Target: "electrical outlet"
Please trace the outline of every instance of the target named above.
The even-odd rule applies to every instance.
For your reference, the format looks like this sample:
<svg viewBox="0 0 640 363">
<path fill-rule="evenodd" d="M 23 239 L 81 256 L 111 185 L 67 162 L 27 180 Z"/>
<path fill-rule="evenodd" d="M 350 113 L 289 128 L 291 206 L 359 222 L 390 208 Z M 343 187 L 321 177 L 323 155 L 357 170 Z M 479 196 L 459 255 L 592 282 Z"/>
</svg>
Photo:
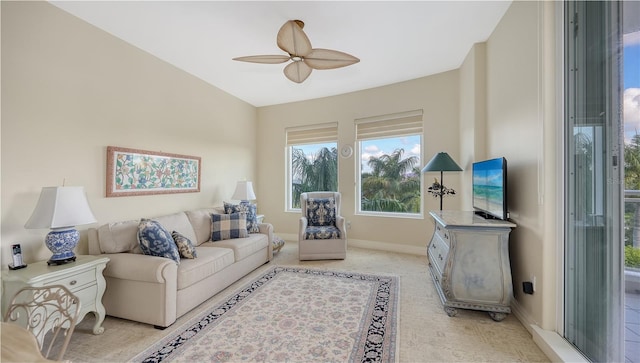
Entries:
<svg viewBox="0 0 640 363">
<path fill-rule="evenodd" d="M 532 275 L 531 279 L 533 292 L 537 291 L 536 290 L 536 276 L 534 275 Z"/>
<path fill-rule="evenodd" d="M 346 223 L 347 229 L 351 229 L 351 221 L 347 221 Z"/>
<path fill-rule="evenodd" d="M 533 289 L 533 285 L 531 281 L 526 281 L 524 282 L 523 283 L 523 292 L 526 294 L 532 294 L 534 293 Z"/>
</svg>

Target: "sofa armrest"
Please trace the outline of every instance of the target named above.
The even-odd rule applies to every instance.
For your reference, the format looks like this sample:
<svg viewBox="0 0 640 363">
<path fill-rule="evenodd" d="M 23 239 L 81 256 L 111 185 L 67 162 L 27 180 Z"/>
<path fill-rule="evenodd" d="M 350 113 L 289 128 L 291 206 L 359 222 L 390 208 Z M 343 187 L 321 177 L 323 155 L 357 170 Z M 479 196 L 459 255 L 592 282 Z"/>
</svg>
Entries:
<svg viewBox="0 0 640 363">
<path fill-rule="evenodd" d="M 133 320 L 161 327 L 167 327 L 175 322 L 177 315 L 177 264 L 170 259 L 133 253 L 102 254 L 110 259 L 103 273 L 107 282 L 107 287 L 103 297 L 103 304 L 106 310 L 106 314 L 125 319 Z"/>
<path fill-rule="evenodd" d="M 105 277 L 109 277 L 126 280 L 155 283 L 164 283 L 168 281 L 177 281 L 177 265 L 174 261 L 167 258 L 158 257 L 132 253 L 117 253 L 115 254 L 106 254 L 100 255 L 111 258 L 103 273 Z"/>
<path fill-rule="evenodd" d="M 273 225 L 269 223 L 259 223 L 258 225 L 259 229 L 259 233 L 264 234 L 266 234 L 268 238 L 268 251 L 269 261 L 271 261 L 273 257 L 273 239 L 274 241 L 273 232 Z"/>
</svg>

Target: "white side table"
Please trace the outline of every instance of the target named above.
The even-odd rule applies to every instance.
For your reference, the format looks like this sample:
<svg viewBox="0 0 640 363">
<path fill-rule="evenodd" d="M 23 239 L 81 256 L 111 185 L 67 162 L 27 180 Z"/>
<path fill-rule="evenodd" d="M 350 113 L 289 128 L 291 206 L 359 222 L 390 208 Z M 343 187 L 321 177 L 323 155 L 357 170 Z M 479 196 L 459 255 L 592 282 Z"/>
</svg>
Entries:
<svg viewBox="0 0 640 363">
<path fill-rule="evenodd" d="M 93 330 L 94 335 L 101 334 L 105 331 L 102 325 L 105 318 L 105 309 L 102 303 L 102 298 L 106 288 L 106 282 L 102 273 L 110 258 L 87 255 L 78 255 L 75 262 L 57 266 L 48 266 L 46 261 L 31 263 L 26 268 L 18 270 L 2 270 L 3 293 L 2 298 L 2 315 L 3 317 L 12 298 L 21 288 L 29 286 L 38 287 L 57 284 L 65 286 L 80 299 L 81 309 L 77 323 L 81 321 L 87 313 L 93 312 L 96 320 Z"/>
</svg>

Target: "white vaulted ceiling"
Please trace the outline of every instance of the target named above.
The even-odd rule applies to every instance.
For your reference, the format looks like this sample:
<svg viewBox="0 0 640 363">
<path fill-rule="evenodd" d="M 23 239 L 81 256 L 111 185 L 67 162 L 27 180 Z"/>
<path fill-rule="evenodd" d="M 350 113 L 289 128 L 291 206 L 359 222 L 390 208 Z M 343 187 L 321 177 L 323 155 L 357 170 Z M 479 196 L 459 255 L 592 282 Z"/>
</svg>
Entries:
<svg viewBox="0 0 640 363">
<path fill-rule="evenodd" d="M 512 1 L 188 1 L 51 1 L 54 5 L 115 36 L 247 102 L 257 107 L 335 95 L 409 80 L 458 68 L 473 44 L 487 40 Z M 361 58 L 358 64 L 334 70 L 316 70 L 301 85 L 290 81 L 283 74 L 284 64 L 256 64 L 233 61 L 233 57 L 267 54 L 286 54 L 276 45 L 276 34 L 285 21 L 294 19 L 305 21 L 304 30 L 314 47 L 339 50 Z"/>
</svg>

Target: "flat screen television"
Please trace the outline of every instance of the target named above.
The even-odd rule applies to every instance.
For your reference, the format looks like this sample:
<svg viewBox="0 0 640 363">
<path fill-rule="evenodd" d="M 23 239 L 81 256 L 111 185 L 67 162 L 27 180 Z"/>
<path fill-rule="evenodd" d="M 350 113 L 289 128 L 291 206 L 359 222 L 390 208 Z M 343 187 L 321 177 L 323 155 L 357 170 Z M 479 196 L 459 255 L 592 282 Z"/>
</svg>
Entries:
<svg viewBox="0 0 640 363">
<path fill-rule="evenodd" d="M 473 163 L 472 170 L 472 195 L 473 207 L 476 213 L 486 218 L 506 220 L 509 218 L 507 206 L 507 160 L 502 157 Z"/>
</svg>

